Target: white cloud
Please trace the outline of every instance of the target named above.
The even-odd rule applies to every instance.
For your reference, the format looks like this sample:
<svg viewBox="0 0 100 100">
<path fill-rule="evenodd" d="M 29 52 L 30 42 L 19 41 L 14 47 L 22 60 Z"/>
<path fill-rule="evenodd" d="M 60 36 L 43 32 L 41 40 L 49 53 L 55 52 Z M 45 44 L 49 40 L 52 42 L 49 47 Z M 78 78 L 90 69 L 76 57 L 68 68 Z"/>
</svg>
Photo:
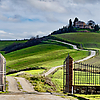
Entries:
<svg viewBox="0 0 100 100">
<path fill-rule="evenodd" d="M 0 34 L 5 34 L 6 32 L 2 30 L 0 30 Z"/>
<path fill-rule="evenodd" d="M 40 35 L 41 36 L 49 34 L 52 31 L 54 31 L 58 29 L 63 26 L 67 25 L 70 18 L 71 18 L 73 21 L 75 17 L 77 17 L 81 20 L 85 21 L 86 22 L 91 19 L 95 21 L 96 23 L 100 24 L 100 15 L 99 11 L 100 7 L 100 0 L 1 0 L 0 3 L 0 38 L 12 38 L 10 39 L 16 38 L 20 39 L 21 38 L 29 38 L 32 36 Z"/>
</svg>

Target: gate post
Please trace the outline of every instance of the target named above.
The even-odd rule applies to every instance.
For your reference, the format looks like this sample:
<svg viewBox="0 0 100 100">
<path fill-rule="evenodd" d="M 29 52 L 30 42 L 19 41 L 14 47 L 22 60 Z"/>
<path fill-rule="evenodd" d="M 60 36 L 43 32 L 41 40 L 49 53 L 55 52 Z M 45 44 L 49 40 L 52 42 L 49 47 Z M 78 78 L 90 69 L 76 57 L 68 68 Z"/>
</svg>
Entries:
<svg viewBox="0 0 100 100">
<path fill-rule="evenodd" d="M 6 61 L 2 54 L 0 52 L 0 91 L 2 91 L 6 90 Z"/>
<path fill-rule="evenodd" d="M 68 57 L 65 59 L 63 69 L 64 73 L 63 71 L 63 83 L 64 87 L 63 85 L 64 93 L 72 93 L 73 91 L 72 92 L 73 80 L 73 58 L 69 56 L 69 55 L 68 53 Z"/>
</svg>

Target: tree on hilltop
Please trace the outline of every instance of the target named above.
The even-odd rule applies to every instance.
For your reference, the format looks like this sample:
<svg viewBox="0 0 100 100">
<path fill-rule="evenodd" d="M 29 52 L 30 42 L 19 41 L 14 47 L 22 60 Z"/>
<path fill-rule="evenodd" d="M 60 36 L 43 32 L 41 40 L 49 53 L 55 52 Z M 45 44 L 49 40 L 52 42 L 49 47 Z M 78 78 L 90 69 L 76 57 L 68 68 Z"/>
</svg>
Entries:
<svg viewBox="0 0 100 100">
<path fill-rule="evenodd" d="M 74 30 L 74 27 L 73 29 L 71 18 L 69 21 L 68 31 L 71 32 L 75 31 Z"/>
<path fill-rule="evenodd" d="M 75 26 L 75 22 L 79 21 L 77 17 L 74 19 L 73 26 Z"/>
<path fill-rule="evenodd" d="M 99 31 L 99 27 L 98 24 L 94 26 L 94 31 Z"/>
</svg>

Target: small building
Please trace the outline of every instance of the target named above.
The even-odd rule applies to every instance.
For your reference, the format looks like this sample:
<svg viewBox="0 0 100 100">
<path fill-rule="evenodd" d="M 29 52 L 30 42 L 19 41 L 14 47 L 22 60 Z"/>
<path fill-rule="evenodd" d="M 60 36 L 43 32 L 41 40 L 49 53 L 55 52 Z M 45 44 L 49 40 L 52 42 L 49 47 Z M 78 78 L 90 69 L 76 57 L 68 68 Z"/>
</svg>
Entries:
<svg viewBox="0 0 100 100">
<path fill-rule="evenodd" d="M 86 24 L 86 23 L 82 21 L 79 21 L 75 22 L 75 27 L 78 28 L 85 28 Z"/>
<path fill-rule="evenodd" d="M 84 23 L 86 22 L 80 21 L 75 22 L 75 28 L 83 28 L 84 29 L 85 28 L 94 29 L 95 23 L 94 21 L 90 20 L 86 23 L 88 24 Z"/>
<path fill-rule="evenodd" d="M 87 24 L 91 30 L 92 29 L 93 29 L 95 25 L 95 22 L 93 20 L 89 20 Z"/>
</svg>

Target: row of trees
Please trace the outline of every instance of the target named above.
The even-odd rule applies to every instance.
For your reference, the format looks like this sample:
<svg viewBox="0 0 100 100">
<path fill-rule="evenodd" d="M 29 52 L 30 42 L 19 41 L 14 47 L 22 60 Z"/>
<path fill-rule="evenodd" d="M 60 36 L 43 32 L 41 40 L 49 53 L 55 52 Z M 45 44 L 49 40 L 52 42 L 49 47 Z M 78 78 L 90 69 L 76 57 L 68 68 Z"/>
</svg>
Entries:
<svg viewBox="0 0 100 100">
<path fill-rule="evenodd" d="M 69 25 L 67 26 L 63 26 L 63 28 L 58 29 L 58 30 L 51 33 L 51 35 L 54 34 L 52 35 L 56 34 L 67 33 L 72 32 L 76 32 L 76 30 L 75 30 L 73 25 L 71 19 L 69 21 Z M 75 22 L 74 21 L 74 23 L 75 23 Z"/>
<path fill-rule="evenodd" d="M 69 25 L 67 26 L 63 26 L 63 28 L 59 29 L 58 30 L 51 33 L 51 35 L 54 34 L 69 33 L 70 32 L 77 32 L 75 28 L 75 23 L 80 20 L 76 17 L 73 22 L 73 24 L 71 18 L 69 21 Z M 95 28 L 91 30 L 90 28 L 90 31 L 93 32 L 99 31 L 99 25 L 98 24 L 93 27 Z"/>
</svg>

